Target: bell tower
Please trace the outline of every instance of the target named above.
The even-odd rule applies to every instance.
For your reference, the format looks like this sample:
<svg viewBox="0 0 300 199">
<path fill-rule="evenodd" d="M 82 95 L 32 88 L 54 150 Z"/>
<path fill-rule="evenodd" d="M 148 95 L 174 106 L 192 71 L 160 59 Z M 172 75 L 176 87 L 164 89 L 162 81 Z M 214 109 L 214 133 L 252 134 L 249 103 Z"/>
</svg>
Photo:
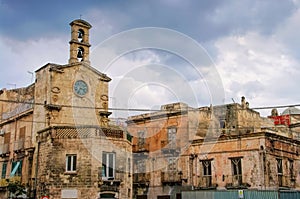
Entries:
<svg viewBox="0 0 300 199">
<path fill-rule="evenodd" d="M 69 63 L 85 62 L 89 64 L 90 64 L 89 57 L 89 49 L 91 45 L 89 43 L 89 30 L 92 26 L 87 22 L 81 19 L 76 19 L 78 20 L 75 20 L 70 23 L 71 29 L 71 34 L 70 49 L 70 56 Z"/>
</svg>

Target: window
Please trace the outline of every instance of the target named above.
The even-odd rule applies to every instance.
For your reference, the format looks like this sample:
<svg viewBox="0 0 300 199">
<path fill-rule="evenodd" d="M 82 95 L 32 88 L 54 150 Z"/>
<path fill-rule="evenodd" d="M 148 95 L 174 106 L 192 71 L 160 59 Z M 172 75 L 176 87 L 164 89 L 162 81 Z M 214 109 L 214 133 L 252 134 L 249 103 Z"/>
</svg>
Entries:
<svg viewBox="0 0 300 199">
<path fill-rule="evenodd" d="M 137 172 L 140 173 L 145 173 L 146 171 L 146 163 L 144 158 L 140 158 L 142 159 L 138 159 L 137 162 Z"/>
<path fill-rule="evenodd" d="M 1 178 L 4 179 L 6 178 L 7 164 L 7 162 L 3 162 L 2 167 L 2 173 Z"/>
<path fill-rule="evenodd" d="M 290 178 L 293 179 L 295 178 L 294 173 L 294 161 L 290 159 L 289 160 L 289 170 Z"/>
<path fill-rule="evenodd" d="M 177 170 L 176 161 L 176 157 L 169 157 L 167 158 L 168 164 L 168 168 L 167 166 L 168 170 L 169 171 L 176 171 Z"/>
<path fill-rule="evenodd" d="M 232 171 L 232 177 L 233 185 L 241 185 L 242 183 L 242 158 L 233 158 L 231 159 Z"/>
<path fill-rule="evenodd" d="M 66 171 L 69 172 L 74 172 L 76 171 L 77 157 L 75 154 L 68 154 L 70 155 L 66 155 Z"/>
<path fill-rule="evenodd" d="M 282 176 L 283 172 L 282 163 L 282 159 L 277 159 L 277 168 L 278 174 L 281 174 Z"/>
<path fill-rule="evenodd" d="M 19 129 L 19 139 L 23 139 L 24 140 L 25 139 L 26 127 L 23 127 Z"/>
<path fill-rule="evenodd" d="M 212 173 L 211 160 L 203 160 L 201 161 L 203 170 L 201 171 L 203 172 L 202 183 L 203 183 L 202 186 L 207 187 L 211 186 L 212 184 Z"/>
<path fill-rule="evenodd" d="M 127 159 L 128 169 L 128 173 L 131 174 L 131 159 L 129 158 Z"/>
<path fill-rule="evenodd" d="M 102 157 L 102 177 L 108 179 L 114 179 L 115 175 L 115 153 L 113 153 L 103 152 Z"/>
<path fill-rule="evenodd" d="M 168 143 L 170 147 L 175 147 L 176 145 L 176 136 L 177 128 L 175 127 L 169 127 L 167 131 L 168 141 Z"/>
<path fill-rule="evenodd" d="M 203 162 L 202 160 L 203 174 L 205 176 L 211 176 L 212 172 L 211 167 L 211 160 L 204 160 Z"/>
<path fill-rule="evenodd" d="M 11 177 L 16 176 L 21 176 L 22 174 L 22 161 L 23 160 L 19 161 L 12 162 L 11 174 L 10 175 Z"/>
<path fill-rule="evenodd" d="M 282 159 L 276 159 L 277 163 L 277 167 L 278 181 L 278 186 L 281 187 L 282 187 L 283 183 L 283 170 L 282 163 Z"/>
<path fill-rule="evenodd" d="M 225 122 L 225 120 L 220 120 L 222 119 L 219 120 L 220 128 L 224 129 L 226 127 Z"/>
<path fill-rule="evenodd" d="M 144 147 L 145 143 L 145 132 L 144 131 L 140 131 L 139 133 L 138 131 L 138 146 L 139 148 Z"/>
</svg>

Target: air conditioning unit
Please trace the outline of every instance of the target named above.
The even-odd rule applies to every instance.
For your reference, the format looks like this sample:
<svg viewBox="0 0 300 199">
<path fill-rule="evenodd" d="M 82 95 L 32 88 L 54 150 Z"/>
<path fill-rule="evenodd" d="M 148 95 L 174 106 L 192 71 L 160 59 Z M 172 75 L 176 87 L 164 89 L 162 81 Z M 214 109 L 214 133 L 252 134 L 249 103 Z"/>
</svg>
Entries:
<svg viewBox="0 0 300 199">
<path fill-rule="evenodd" d="M 0 136 L 3 136 L 5 134 L 5 130 L 4 129 L 0 129 Z"/>
</svg>

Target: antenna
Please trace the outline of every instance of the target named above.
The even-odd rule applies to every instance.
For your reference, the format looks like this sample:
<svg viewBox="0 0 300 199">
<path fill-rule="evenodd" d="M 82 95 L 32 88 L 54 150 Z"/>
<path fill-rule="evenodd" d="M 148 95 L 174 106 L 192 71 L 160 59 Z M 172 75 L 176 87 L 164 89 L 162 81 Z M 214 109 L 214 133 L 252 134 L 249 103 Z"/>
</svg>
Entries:
<svg viewBox="0 0 300 199">
<path fill-rule="evenodd" d="M 31 82 L 32 84 L 33 80 L 34 73 L 30 71 L 27 71 L 27 73 L 31 74 Z"/>
<path fill-rule="evenodd" d="M 82 19 L 82 15 L 80 13 L 80 19 Z"/>
</svg>

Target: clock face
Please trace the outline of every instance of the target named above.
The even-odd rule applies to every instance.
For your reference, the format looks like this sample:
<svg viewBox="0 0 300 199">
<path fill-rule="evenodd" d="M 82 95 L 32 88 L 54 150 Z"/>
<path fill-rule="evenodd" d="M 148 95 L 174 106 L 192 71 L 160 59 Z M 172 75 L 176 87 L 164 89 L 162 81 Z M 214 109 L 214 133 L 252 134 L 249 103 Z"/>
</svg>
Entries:
<svg viewBox="0 0 300 199">
<path fill-rule="evenodd" d="M 74 91 L 77 95 L 82 96 L 83 96 L 87 93 L 88 89 L 88 85 L 82 80 L 79 80 L 75 82 L 74 87 Z"/>
</svg>

